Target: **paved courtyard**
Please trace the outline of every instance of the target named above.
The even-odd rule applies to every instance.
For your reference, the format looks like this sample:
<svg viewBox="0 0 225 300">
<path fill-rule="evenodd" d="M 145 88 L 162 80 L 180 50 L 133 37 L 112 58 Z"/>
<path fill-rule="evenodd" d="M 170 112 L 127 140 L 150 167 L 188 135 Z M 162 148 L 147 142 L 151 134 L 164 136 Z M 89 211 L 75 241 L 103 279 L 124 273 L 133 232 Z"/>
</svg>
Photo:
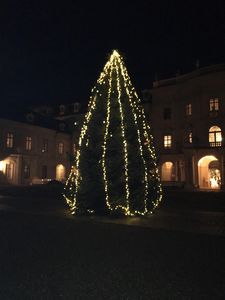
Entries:
<svg viewBox="0 0 225 300">
<path fill-rule="evenodd" d="M 165 206 L 149 218 L 126 218 L 120 219 L 93 217 L 88 218 L 84 217 L 79 218 L 71 216 L 65 206 L 51 198 L 46 198 L 44 203 L 37 194 L 32 199 L 28 196 L 20 195 L 0 198 L 0 280 L 1 284 L 0 299 L 129 299 L 133 300 L 144 299 L 224 299 L 225 291 L 225 256 L 224 215 L 220 208 L 213 211 L 186 209 L 179 207 Z"/>
</svg>

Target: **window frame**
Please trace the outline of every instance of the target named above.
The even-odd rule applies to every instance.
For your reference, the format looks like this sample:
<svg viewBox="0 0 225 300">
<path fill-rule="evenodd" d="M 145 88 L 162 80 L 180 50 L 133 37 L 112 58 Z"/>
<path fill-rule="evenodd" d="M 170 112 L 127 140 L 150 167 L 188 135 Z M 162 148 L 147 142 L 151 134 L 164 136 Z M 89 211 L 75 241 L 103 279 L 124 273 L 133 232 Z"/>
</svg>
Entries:
<svg viewBox="0 0 225 300">
<path fill-rule="evenodd" d="M 186 116 L 191 116 L 192 114 L 192 103 L 188 103 L 186 104 L 186 108 L 185 112 Z"/>
<path fill-rule="evenodd" d="M 12 132 L 8 132 L 6 136 L 6 148 L 8 149 L 12 149 L 14 146 L 14 134 Z"/>
<path fill-rule="evenodd" d="M 215 98 L 210 98 L 209 103 L 209 111 L 212 112 L 218 112 L 219 110 L 219 98 L 217 97 Z"/>
<path fill-rule="evenodd" d="M 62 155 L 63 153 L 64 155 L 64 143 L 63 142 L 59 142 L 58 145 L 58 154 Z"/>
<path fill-rule="evenodd" d="M 222 145 L 222 131 L 220 127 L 216 125 L 209 127 L 208 135 L 208 139 L 210 147 L 221 147 Z M 214 127 L 214 131 L 213 129 Z"/>
<path fill-rule="evenodd" d="M 25 143 L 25 148 L 27 151 L 31 151 L 32 149 L 32 137 L 30 136 L 26 136 Z"/>
<path fill-rule="evenodd" d="M 166 120 L 171 120 L 172 116 L 172 111 L 170 107 L 164 107 L 163 112 L 163 119 Z"/>
<path fill-rule="evenodd" d="M 171 149 L 172 147 L 172 136 L 171 134 L 167 134 L 163 136 L 163 143 L 164 149 Z"/>
</svg>

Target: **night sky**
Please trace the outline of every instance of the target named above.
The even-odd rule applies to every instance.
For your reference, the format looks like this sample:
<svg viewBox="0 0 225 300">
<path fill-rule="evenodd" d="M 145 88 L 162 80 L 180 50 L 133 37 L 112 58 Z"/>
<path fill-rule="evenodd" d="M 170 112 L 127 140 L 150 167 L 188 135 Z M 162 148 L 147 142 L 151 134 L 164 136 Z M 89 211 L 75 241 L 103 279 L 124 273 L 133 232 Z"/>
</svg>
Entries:
<svg viewBox="0 0 225 300">
<path fill-rule="evenodd" d="M 63 1 L 59 2 L 41 1 L 8 0 L 2 1 L 0 6 L 1 22 L 0 37 L 1 41 L 0 56 L 1 87 L 0 92 L 1 103 L 8 103 L 26 105 L 43 103 L 43 104 L 66 103 L 76 101 L 87 102 L 92 88 L 112 49 L 118 49 L 123 56 L 133 83 L 138 92 L 151 86 L 156 72 L 159 78 L 172 77 L 178 70 L 182 73 L 195 69 L 196 58 L 200 60 L 200 66 L 216 63 L 221 63 L 225 61 L 225 1 L 215 0 L 208 4 L 204 1 L 173 1 L 169 0 L 141 1 L 104 1 L 105 4 L 98 4 L 94 1 Z"/>
</svg>

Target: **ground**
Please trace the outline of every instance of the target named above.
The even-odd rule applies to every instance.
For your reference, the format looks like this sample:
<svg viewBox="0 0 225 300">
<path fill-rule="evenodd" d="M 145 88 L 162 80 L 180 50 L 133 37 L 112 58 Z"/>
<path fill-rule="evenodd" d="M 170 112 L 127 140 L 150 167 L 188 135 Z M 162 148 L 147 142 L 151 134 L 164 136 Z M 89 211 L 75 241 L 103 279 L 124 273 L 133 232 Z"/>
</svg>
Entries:
<svg viewBox="0 0 225 300">
<path fill-rule="evenodd" d="M 44 204 L 40 193 L 31 199 L 29 195 L 19 194 L 17 189 L 17 198 L 1 198 L 0 225 L 0 280 L 1 284 L 0 299 L 48 299 L 127 299 L 131 300 L 148 299 L 214 299 L 224 299 L 225 291 L 225 238 L 224 231 L 217 233 L 200 233 L 196 230 L 179 230 L 180 219 L 170 223 L 176 224 L 177 228 L 154 228 L 137 221 L 133 223 L 127 221 L 109 220 L 94 218 L 75 218 L 66 213 L 64 205 L 57 201 L 54 211 L 52 207 L 53 199 L 49 194 Z M 164 214 L 168 213 L 167 218 L 171 218 L 169 214 L 175 208 L 168 206 L 164 208 Z M 193 209 L 189 213 L 186 209 L 186 221 L 190 223 L 192 219 Z M 184 211 L 184 207 L 179 207 L 177 214 Z M 15 209 L 8 209 L 7 201 Z M 160 213 L 153 216 L 155 221 Z M 20 201 L 22 209 L 18 209 Z M 29 201 L 34 204 L 29 206 Z M 214 213 L 221 213 L 217 212 L 214 208 Z M 201 211 L 200 215 L 205 212 Z"/>
</svg>

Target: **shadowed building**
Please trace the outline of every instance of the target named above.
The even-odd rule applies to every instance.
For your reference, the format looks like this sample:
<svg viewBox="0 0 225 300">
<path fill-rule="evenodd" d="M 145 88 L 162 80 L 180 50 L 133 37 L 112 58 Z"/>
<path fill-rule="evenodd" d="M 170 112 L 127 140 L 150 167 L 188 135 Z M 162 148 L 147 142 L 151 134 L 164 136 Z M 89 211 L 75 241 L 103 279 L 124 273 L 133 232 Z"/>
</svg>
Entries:
<svg viewBox="0 0 225 300">
<path fill-rule="evenodd" d="M 147 113 L 149 117 L 156 148 L 158 154 L 161 179 L 164 185 L 173 185 L 185 186 L 186 188 L 209 189 L 224 189 L 225 179 L 225 150 L 224 146 L 225 118 L 225 64 L 201 68 L 198 68 L 194 71 L 186 74 L 163 80 L 157 80 L 153 82 L 153 88 L 143 92 L 145 105 L 148 109 Z"/>
</svg>

